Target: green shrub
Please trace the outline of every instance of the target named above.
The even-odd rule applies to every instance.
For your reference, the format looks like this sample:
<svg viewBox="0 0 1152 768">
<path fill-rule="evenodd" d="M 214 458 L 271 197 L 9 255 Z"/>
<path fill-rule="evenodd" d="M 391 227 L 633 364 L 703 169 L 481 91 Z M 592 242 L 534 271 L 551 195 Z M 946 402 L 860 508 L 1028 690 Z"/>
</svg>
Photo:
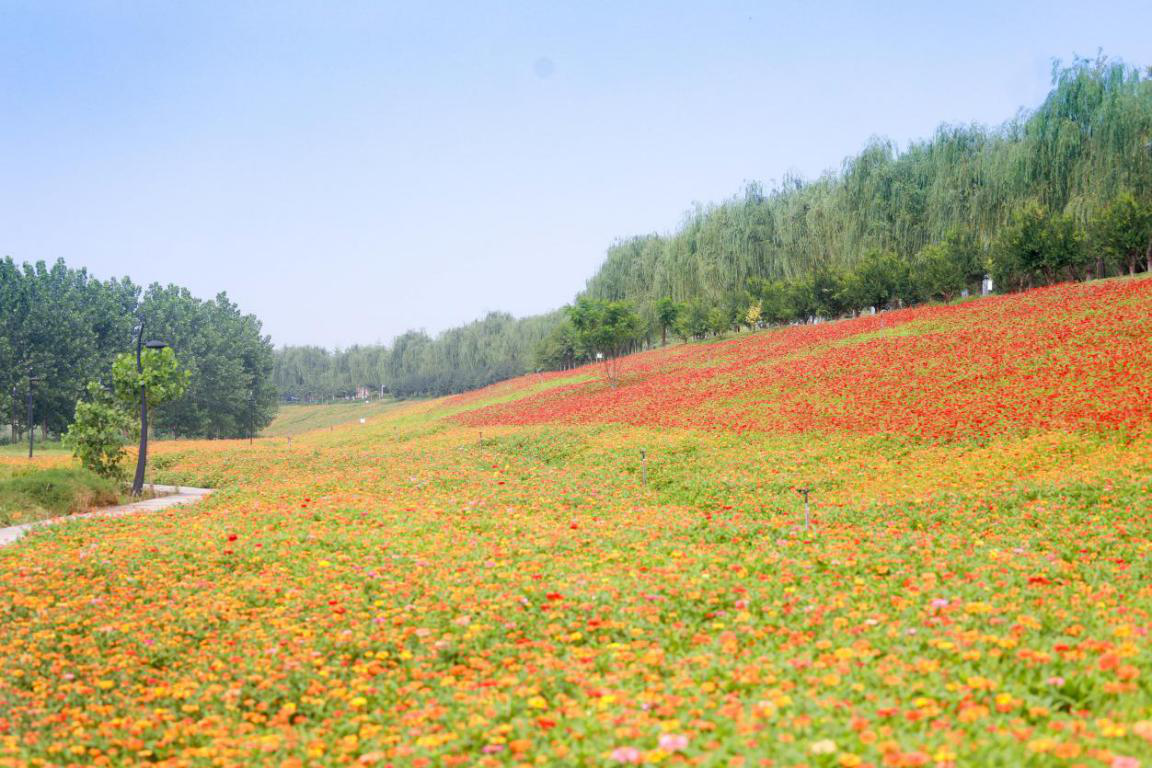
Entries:
<svg viewBox="0 0 1152 768">
<path fill-rule="evenodd" d="M 116 504 L 119 500 L 119 492 L 115 483 L 84 469 L 50 469 L 19 474 L 0 481 L 0 525 L 4 526 L 85 512 L 94 507 Z"/>
<path fill-rule="evenodd" d="M 122 480 L 125 475 L 124 460 L 126 456 L 125 447 L 135 423 L 123 405 L 95 382 L 88 385 L 88 399 L 77 402 L 74 421 L 64 436 L 63 442 L 81 462 L 84 468 L 102 477 L 114 480 Z"/>
</svg>

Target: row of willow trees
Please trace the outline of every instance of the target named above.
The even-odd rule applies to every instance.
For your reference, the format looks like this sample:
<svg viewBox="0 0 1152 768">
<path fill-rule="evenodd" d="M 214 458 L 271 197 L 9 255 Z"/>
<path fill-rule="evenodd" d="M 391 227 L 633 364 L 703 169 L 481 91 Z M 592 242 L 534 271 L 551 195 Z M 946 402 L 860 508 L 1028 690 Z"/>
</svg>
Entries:
<svg viewBox="0 0 1152 768">
<path fill-rule="evenodd" d="M 158 433 L 195 437 L 238 437 L 252 435 L 272 420 L 278 402 L 272 378 L 273 348 L 258 319 L 242 312 L 223 293 L 208 301 L 195 298 L 184 288 L 154 284 L 145 289 L 126 279 L 97 280 L 84 270 L 69 268 L 64 262 L 20 264 L 7 257 L 0 264 L 0 421 L 10 423 L 13 438 L 28 430 L 26 403 L 31 392 L 34 426 L 51 434 L 61 434 L 73 420 L 76 405 L 91 380 L 110 382 L 112 362 L 119 353 L 134 353 L 136 328 L 143 319 L 145 339 L 159 339 L 169 344 L 189 378 L 184 396 L 155 410 L 152 421 Z"/>
<path fill-rule="evenodd" d="M 1089 279 L 1148 270 L 1152 261 L 1152 199 L 1142 201 L 1125 192 L 1082 224 L 1069 214 L 1054 214 L 1034 203 L 1015 212 L 986 249 L 973 235 L 955 232 L 906 259 L 893 252 L 873 249 L 847 267 L 820 266 L 803 275 L 782 279 L 749 278 L 746 289 L 732 292 L 712 303 L 698 296 L 682 303 L 663 296 L 651 305 L 646 319 L 638 315 L 628 325 L 630 337 L 618 340 L 618 348 L 627 351 L 652 344 L 655 334 L 663 344 L 670 332 L 685 341 L 771 325 L 841 317 L 988 292 L 995 284 L 1014 291 L 1063 281 Z M 557 326 L 537 349 L 537 364 L 545 368 L 569 368 L 607 353 L 582 330 L 581 318 L 593 309 L 634 312 L 630 301 L 583 298 L 570 308 L 568 321 Z"/>
<path fill-rule="evenodd" d="M 927 300 L 945 300 L 977 288 L 988 273 L 999 290 L 1023 289 L 1059 280 L 1113 275 L 1148 269 L 1148 245 L 1130 246 L 1142 237 L 1152 196 L 1152 79 L 1148 73 L 1101 57 L 1054 68 L 1053 87 L 1042 105 L 998 127 L 943 126 L 930 138 L 899 151 L 890 141 L 875 140 L 836 171 L 809 182 L 791 177 L 773 189 L 750 183 L 741 194 L 719 204 L 694 209 L 674 233 L 637 236 L 612 245 L 600 270 L 589 281 L 581 297 L 604 302 L 627 302 L 639 317 L 638 345 L 657 343 L 669 330 L 689 338 L 741 325 L 804 320 Z M 391 348 L 359 348 L 340 353 L 286 349 L 280 353 L 277 381 L 286 396 L 321 391 L 336 394 L 364 386 L 400 395 L 448 393 L 539 368 L 563 367 L 587 361 L 590 350 L 580 348 L 568 312 L 515 320 L 501 314 L 433 338 L 407 333 Z M 295 361 L 309 355 L 315 365 L 305 368 Z M 359 373 L 351 369 L 374 354 Z"/>
</svg>

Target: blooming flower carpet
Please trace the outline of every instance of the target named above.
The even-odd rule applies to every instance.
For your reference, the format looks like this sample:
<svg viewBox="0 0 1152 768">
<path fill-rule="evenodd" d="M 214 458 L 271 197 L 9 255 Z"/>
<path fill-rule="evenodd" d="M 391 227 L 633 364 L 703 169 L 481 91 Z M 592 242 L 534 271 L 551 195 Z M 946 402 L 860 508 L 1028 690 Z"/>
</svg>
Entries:
<svg viewBox="0 0 1152 768">
<path fill-rule="evenodd" d="M 86 520 L 39 531 L 0 553 L 0 766 L 78 765 L 673 766 L 1152 766 L 1152 279 L 1097 282 L 671 347 L 628 358 L 612 383 L 595 368 L 530 376 L 452 398 L 403 405 L 368 420 L 285 439 L 168 443 L 156 447 L 157 481 L 212 486 L 218 493 L 197 508 L 127 518 Z M 798 487 L 810 489 L 808 527 Z"/>
</svg>

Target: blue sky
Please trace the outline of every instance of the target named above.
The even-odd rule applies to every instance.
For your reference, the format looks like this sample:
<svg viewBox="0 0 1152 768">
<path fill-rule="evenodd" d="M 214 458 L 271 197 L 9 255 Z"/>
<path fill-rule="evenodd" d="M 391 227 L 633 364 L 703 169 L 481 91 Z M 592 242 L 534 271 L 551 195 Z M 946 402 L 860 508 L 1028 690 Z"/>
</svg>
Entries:
<svg viewBox="0 0 1152 768">
<path fill-rule="evenodd" d="M 454 3 L 29 0 L 0 0 L 0 254 L 24 261 L 64 259 L 101 277 L 126 274 L 139 282 L 176 282 L 207 298 L 222 290 L 262 320 L 275 342 L 338 345 L 384 341 L 411 327 L 438 331 L 498 309 L 529 315 L 568 303 L 617 237 L 674 229 L 693 202 L 717 201 L 738 191 L 747 179 L 771 183 L 790 172 L 812 177 L 839 164 L 874 135 L 906 142 L 929 136 L 941 122 L 999 123 L 1044 98 L 1053 59 L 1103 52 L 1141 66 L 1152 64 L 1152 2 L 977 2 L 957 3 L 677 2 Z"/>
</svg>

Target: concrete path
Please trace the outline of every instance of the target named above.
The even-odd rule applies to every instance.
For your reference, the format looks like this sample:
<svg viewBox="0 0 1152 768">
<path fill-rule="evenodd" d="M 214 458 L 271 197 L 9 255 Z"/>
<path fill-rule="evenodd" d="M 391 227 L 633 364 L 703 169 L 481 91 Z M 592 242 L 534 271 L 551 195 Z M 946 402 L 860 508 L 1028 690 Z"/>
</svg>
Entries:
<svg viewBox="0 0 1152 768">
<path fill-rule="evenodd" d="M 124 505 L 102 508 L 88 513 L 58 517 L 4 528 L 0 528 L 0 547 L 8 545 L 16 541 L 29 531 L 37 527 L 62 523 L 67 521 L 95 517 L 115 517 L 159 510 L 194 503 L 213 493 L 213 489 L 156 485 L 148 487 L 160 493 L 170 494 L 155 498 Z"/>
</svg>

